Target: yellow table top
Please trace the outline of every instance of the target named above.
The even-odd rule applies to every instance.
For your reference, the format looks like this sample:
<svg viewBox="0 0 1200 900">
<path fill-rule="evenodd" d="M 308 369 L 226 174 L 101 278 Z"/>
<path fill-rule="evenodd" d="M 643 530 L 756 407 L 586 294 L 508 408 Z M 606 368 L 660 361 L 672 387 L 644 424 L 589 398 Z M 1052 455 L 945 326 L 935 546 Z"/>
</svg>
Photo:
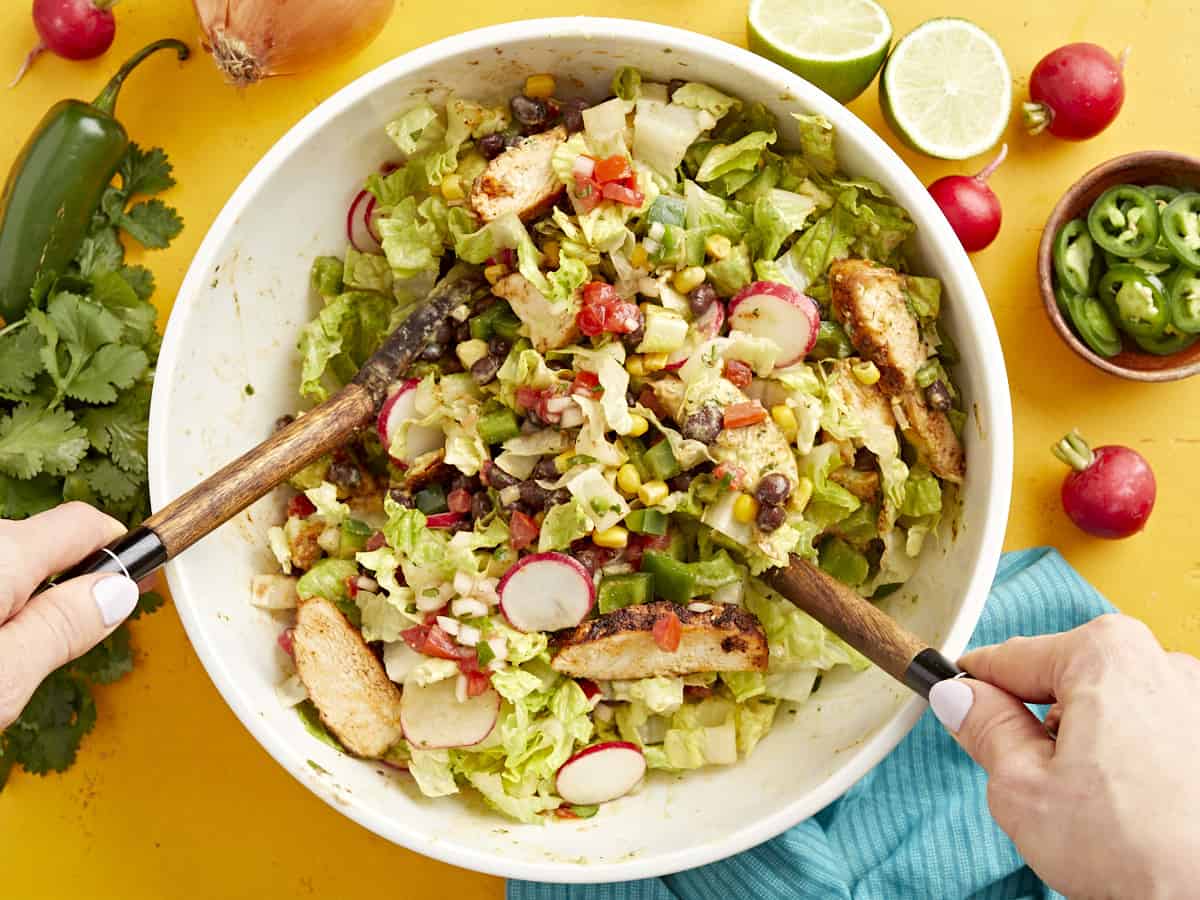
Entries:
<svg viewBox="0 0 1200 900">
<path fill-rule="evenodd" d="M 1167 647 L 1200 655 L 1200 555 L 1194 545 L 1195 512 L 1187 489 L 1200 459 L 1200 417 L 1191 414 L 1190 402 L 1200 400 L 1200 381 L 1161 386 L 1134 384 L 1103 375 L 1076 358 L 1053 333 L 1041 309 L 1035 281 L 1035 248 L 1046 216 L 1062 191 L 1090 166 L 1121 153 L 1142 149 L 1189 150 L 1200 102 L 1200 82 L 1193 77 L 1196 55 L 1179 26 L 1194 14 L 1186 0 L 1016 2 L 909 0 L 890 4 L 898 35 L 931 16 L 967 15 L 997 36 L 1017 79 L 1016 98 L 1022 100 L 1028 73 L 1043 53 L 1067 41 L 1091 40 L 1115 50 L 1132 44 L 1126 107 L 1113 128 L 1081 146 L 1009 131 L 1011 158 L 991 182 L 1005 205 L 1005 224 L 999 240 L 974 259 L 998 322 L 1012 383 L 1016 433 L 1015 488 L 1006 547 L 1053 543 L 1117 605 L 1150 623 Z M 241 728 L 207 678 L 170 606 L 136 626 L 139 663 L 133 675 L 99 693 L 100 721 L 69 774 L 43 779 L 16 773 L 0 799 L 0 863 L 6 896 L 25 898 L 349 897 L 391 891 L 409 899 L 443 893 L 465 900 L 502 896 L 502 882 L 428 860 L 371 835 L 298 786 Z M 226 87 L 203 56 L 181 69 L 164 59 L 131 79 L 119 107 L 120 117 L 140 144 L 167 148 L 180 184 L 164 198 L 179 208 L 188 225 L 173 247 L 146 260 L 158 278 L 157 301 L 164 314 L 208 225 L 251 166 L 294 122 L 354 77 L 411 48 L 470 28 L 510 19 L 603 12 L 703 30 L 733 43 L 744 44 L 743 0 L 716 0 L 698 8 L 672 0 L 525 0 L 488 6 L 402 0 L 387 31 L 370 49 L 345 64 L 305 77 L 280 79 L 240 93 Z M 1144 535 L 1117 544 L 1091 539 L 1075 531 L 1062 514 L 1057 494 L 1063 471 L 1047 447 L 1074 425 L 1096 442 L 1128 444 L 1148 456 L 1159 478 L 1158 506 Z M 65 96 L 92 98 L 119 60 L 146 42 L 163 36 L 195 37 L 188 0 L 125 0 L 117 7 L 118 35 L 114 50 L 97 63 L 73 64 L 45 56 L 16 91 L 3 91 L 0 167 L 4 171 L 47 106 Z M 5 79 L 34 40 L 27 2 L 5 2 L 0 10 L 0 68 Z M 982 160 L 959 166 L 901 152 L 923 180 L 980 168 Z M 851 107 L 890 141 L 873 89 Z"/>
</svg>

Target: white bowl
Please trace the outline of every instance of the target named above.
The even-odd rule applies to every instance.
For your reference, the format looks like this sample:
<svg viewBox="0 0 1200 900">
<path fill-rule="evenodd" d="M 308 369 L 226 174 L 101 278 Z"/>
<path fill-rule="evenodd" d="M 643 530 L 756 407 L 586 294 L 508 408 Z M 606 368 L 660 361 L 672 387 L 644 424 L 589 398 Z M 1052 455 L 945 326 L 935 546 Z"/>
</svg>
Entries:
<svg viewBox="0 0 1200 900">
<path fill-rule="evenodd" d="M 930 548 L 909 588 L 884 603 L 899 619 L 952 657 L 962 652 L 982 610 L 999 555 L 1010 498 L 1012 451 L 1010 396 L 1000 346 L 988 304 L 968 258 L 923 186 L 893 151 L 849 111 L 811 85 L 770 62 L 710 37 L 642 22 L 580 17 L 519 22 L 473 31 L 411 52 L 366 75 L 326 101 L 283 137 L 247 177 L 212 225 L 175 303 L 158 368 L 150 423 L 151 489 L 155 509 L 269 435 L 275 418 L 297 407 L 298 364 L 294 347 L 300 328 L 319 307 L 308 286 L 309 265 L 317 254 L 342 252 L 344 214 L 365 173 L 395 153 L 382 128 L 415 94 L 453 89 L 466 96 L 500 101 L 516 91 L 528 73 L 553 71 L 569 89 L 602 99 L 615 66 L 634 65 L 654 80 L 699 79 L 747 100 L 763 102 L 780 117 L 782 142 L 791 142 L 790 111 L 823 113 L 837 127 L 839 160 L 846 171 L 879 180 L 914 216 L 919 270 L 944 280 L 949 331 L 965 359 L 957 374 L 971 414 L 966 433 L 969 476 L 958 537 Z M 815 700 L 779 721 L 748 762 L 676 778 L 652 776 L 642 791 L 608 806 L 594 819 L 527 827 L 505 821 L 469 797 L 427 801 L 405 776 L 339 754 L 308 735 L 293 711 L 282 709 L 273 692 L 280 670 L 274 643 L 280 623 L 247 603 L 250 576 L 271 566 L 262 533 L 279 513 L 279 501 L 268 498 L 169 565 L 169 584 L 188 635 L 217 688 L 250 732 L 301 783 L 349 817 L 398 844 L 459 866 L 507 877 L 560 882 L 593 882 L 643 878 L 683 870 L 729 856 L 779 834 L 834 801 L 886 755 L 914 725 L 925 705 L 876 670 L 827 678 Z"/>
</svg>

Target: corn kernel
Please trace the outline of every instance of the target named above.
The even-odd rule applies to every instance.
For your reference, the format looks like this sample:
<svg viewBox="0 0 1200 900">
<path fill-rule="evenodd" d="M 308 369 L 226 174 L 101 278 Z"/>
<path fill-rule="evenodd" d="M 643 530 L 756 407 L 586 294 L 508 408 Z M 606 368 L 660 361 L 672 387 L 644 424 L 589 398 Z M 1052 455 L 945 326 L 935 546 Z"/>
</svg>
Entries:
<svg viewBox="0 0 1200 900">
<path fill-rule="evenodd" d="M 637 494 L 642 485 L 640 476 L 636 468 L 630 464 L 625 464 L 620 467 L 617 473 L 617 485 L 622 492 L 628 495 L 633 496 Z"/>
<path fill-rule="evenodd" d="M 502 264 L 494 264 L 484 268 L 484 274 L 485 278 L 490 285 L 494 285 L 508 274 L 508 267 Z"/>
<path fill-rule="evenodd" d="M 735 519 L 740 523 L 747 524 L 754 522 L 757 516 L 759 509 L 759 503 L 751 494 L 740 493 L 733 505 L 733 514 Z"/>
<path fill-rule="evenodd" d="M 794 442 L 798 434 L 798 423 L 794 413 L 790 407 L 785 404 L 779 404 L 772 407 L 770 411 L 772 419 L 780 429 L 788 443 Z"/>
<path fill-rule="evenodd" d="M 792 495 L 792 502 L 798 510 L 803 510 L 808 504 L 812 496 L 814 487 L 812 480 L 806 476 L 801 476 L 798 481 Z"/>
<path fill-rule="evenodd" d="M 628 543 L 628 530 L 618 525 L 602 530 L 594 531 L 592 535 L 592 542 L 600 547 L 611 549 L 620 549 L 626 547 Z"/>
<path fill-rule="evenodd" d="M 649 260 L 646 248 L 639 243 L 634 249 L 630 256 L 630 262 L 633 267 L 639 269 L 648 268 Z"/>
<path fill-rule="evenodd" d="M 644 369 L 646 373 L 650 373 L 663 370 L 668 364 L 668 353 L 648 353 L 642 355 Z"/>
<path fill-rule="evenodd" d="M 479 339 L 471 339 L 458 344 L 456 348 L 456 355 L 465 370 L 470 370 L 473 365 L 488 354 L 488 345 L 486 341 Z"/>
<path fill-rule="evenodd" d="M 644 358 L 640 355 L 635 354 L 628 357 L 626 361 L 625 368 L 630 375 L 637 377 L 641 377 L 647 375 Z"/>
<path fill-rule="evenodd" d="M 566 472 L 568 467 L 568 461 L 578 454 L 573 448 L 563 451 L 554 458 L 555 469 L 561 474 Z"/>
<path fill-rule="evenodd" d="M 554 95 L 556 88 L 556 82 L 554 76 L 547 74 L 536 74 L 527 77 L 523 91 L 526 96 L 533 99 L 548 99 Z"/>
<path fill-rule="evenodd" d="M 638 497 L 645 506 L 653 506 L 657 505 L 666 499 L 670 491 L 666 483 L 660 480 L 656 480 L 643 483 L 638 491 Z"/>
<path fill-rule="evenodd" d="M 705 249 L 708 255 L 717 261 L 726 258 L 732 250 L 732 242 L 727 236 L 719 234 L 711 234 L 705 240 Z"/>
<path fill-rule="evenodd" d="M 706 275 L 705 270 L 699 266 L 692 266 L 678 271 L 673 275 L 672 284 L 676 291 L 687 295 L 705 281 Z"/>
<path fill-rule="evenodd" d="M 448 201 L 457 201 L 465 199 L 465 194 L 461 178 L 457 173 L 451 173 L 443 178 L 441 185 L 441 192 L 444 198 Z"/>
<path fill-rule="evenodd" d="M 541 249 L 544 255 L 546 263 L 549 268 L 558 268 L 560 264 L 560 252 L 561 248 L 558 241 L 551 240 L 545 242 Z"/>
<path fill-rule="evenodd" d="M 631 437 L 639 437 L 645 434 L 648 430 L 649 424 L 646 418 L 638 414 L 631 414 L 630 417 L 632 425 L 627 433 Z"/>
<path fill-rule="evenodd" d="M 855 378 L 862 384 L 866 386 L 870 386 L 879 382 L 881 376 L 878 368 L 874 362 L 870 361 L 855 363 L 852 367 L 852 372 Z"/>
</svg>

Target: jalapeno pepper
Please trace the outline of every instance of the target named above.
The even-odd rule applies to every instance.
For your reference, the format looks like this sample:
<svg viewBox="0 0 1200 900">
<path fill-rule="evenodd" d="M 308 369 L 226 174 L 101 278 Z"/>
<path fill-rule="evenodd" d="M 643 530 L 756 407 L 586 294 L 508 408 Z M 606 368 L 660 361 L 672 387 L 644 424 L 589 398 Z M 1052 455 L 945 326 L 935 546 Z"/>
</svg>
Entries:
<svg viewBox="0 0 1200 900">
<path fill-rule="evenodd" d="M 1170 186 L 1158 184 L 1159 185 L 1150 185 L 1143 188 L 1156 202 L 1159 206 L 1160 210 L 1181 194 L 1181 190 Z"/>
<path fill-rule="evenodd" d="M 1160 280 L 1131 265 L 1119 265 L 1106 272 L 1099 284 L 1098 291 L 1099 297 L 1114 317 L 1118 326 L 1133 337 L 1150 338 L 1161 336 L 1170 323 L 1170 311 Z"/>
<path fill-rule="evenodd" d="M 1088 227 L 1094 240 L 1103 249 L 1123 258 L 1142 256 L 1155 247 L 1160 231 L 1158 207 L 1154 199 L 1142 188 L 1132 185 L 1119 185 L 1103 193 L 1093 205 L 1088 215 Z"/>
<path fill-rule="evenodd" d="M 1153 354 L 1163 356 L 1174 354 L 1188 348 L 1200 338 L 1196 335 L 1186 334 L 1164 334 L 1156 337 L 1142 337 L 1134 339 L 1139 348 Z"/>
<path fill-rule="evenodd" d="M 1121 336 L 1105 308 L 1095 297 L 1082 297 L 1066 291 L 1060 286 L 1056 291 L 1059 302 L 1066 310 L 1072 324 L 1082 340 L 1095 352 L 1102 357 L 1109 358 L 1119 353 L 1122 347 Z"/>
<path fill-rule="evenodd" d="M 1061 228 L 1055 240 L 1053 256 L 1055 269 L 1059 282 L 1069 291 L 1078 295 L 1087 296 L 1092 294 L 1100 277 L 1101 261 L 1094 241 L 1084 220 L 1076 219 Z"/>
<path fill-rule="evenodd" d="M 1186 193 L 1179 196 L 1168 205 L 1162 215 L 1162 228 L 1166 243 L 1179 261 L 1192 269 L 1200 269 L 1200 193 Z"/>
<path fill-rule="evenodd" d="M 1167 292 L 1172 322 L 1176 330 L 1185 334 L 1200 334 L 1200 272 L 1194 269 L 1180 268 L 1169 282 Z"/>
<path fill-rule="evenodd" d="M 124 79 L 144 58 L 161 49 L 174 48 L 181 60 L 189 57 L 189 48 L 179 40 L 168 39 L 152 43 L 129 59 L 118 71 L 92 104 L 74 100 L 63 100 L 50 108 L 19 154 L 0 197 L 0 317 L 12 322 L 25 314 L 36 282 L 61 274 L 79 250 L 94 214 L 128 147 L 129 137 L 113 112 Z"/>
<path fill-rule="evenodd" d="M 1131 259 L 1124 259 L 1105 250 L 1103 256 L 1106 269 L 1121 265 L 1132 265 L 1151 275 L 1163 277 L 1177 265 L 1177 261 L 1169 249 L 1166 249 L 1167 260 L 1158 259 L 1158 246 L 1151 253 L 1142 257 Z"/>
</svg>

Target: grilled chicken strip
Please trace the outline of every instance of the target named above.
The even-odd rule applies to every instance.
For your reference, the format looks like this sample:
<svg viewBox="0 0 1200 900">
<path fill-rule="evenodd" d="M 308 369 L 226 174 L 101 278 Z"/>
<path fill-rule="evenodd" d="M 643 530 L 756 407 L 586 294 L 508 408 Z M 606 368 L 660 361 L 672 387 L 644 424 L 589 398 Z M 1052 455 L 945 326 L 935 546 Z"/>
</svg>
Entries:
<svg viewBox="0 0 1200 900">
<path fill-rule="evenodd" d="M 567 137 L 565 127 L 558 127 L 529 137 L 495 157 L 475 181 L 470 196 L 470 203 L 476 214 L 487 223 L 507 213 L 514 212 L 523 220 L 532 218 L 545 211 L 564 190 L 564 185 L 554 173 L 551 162 L 554 151 Z"/>
</svg>

